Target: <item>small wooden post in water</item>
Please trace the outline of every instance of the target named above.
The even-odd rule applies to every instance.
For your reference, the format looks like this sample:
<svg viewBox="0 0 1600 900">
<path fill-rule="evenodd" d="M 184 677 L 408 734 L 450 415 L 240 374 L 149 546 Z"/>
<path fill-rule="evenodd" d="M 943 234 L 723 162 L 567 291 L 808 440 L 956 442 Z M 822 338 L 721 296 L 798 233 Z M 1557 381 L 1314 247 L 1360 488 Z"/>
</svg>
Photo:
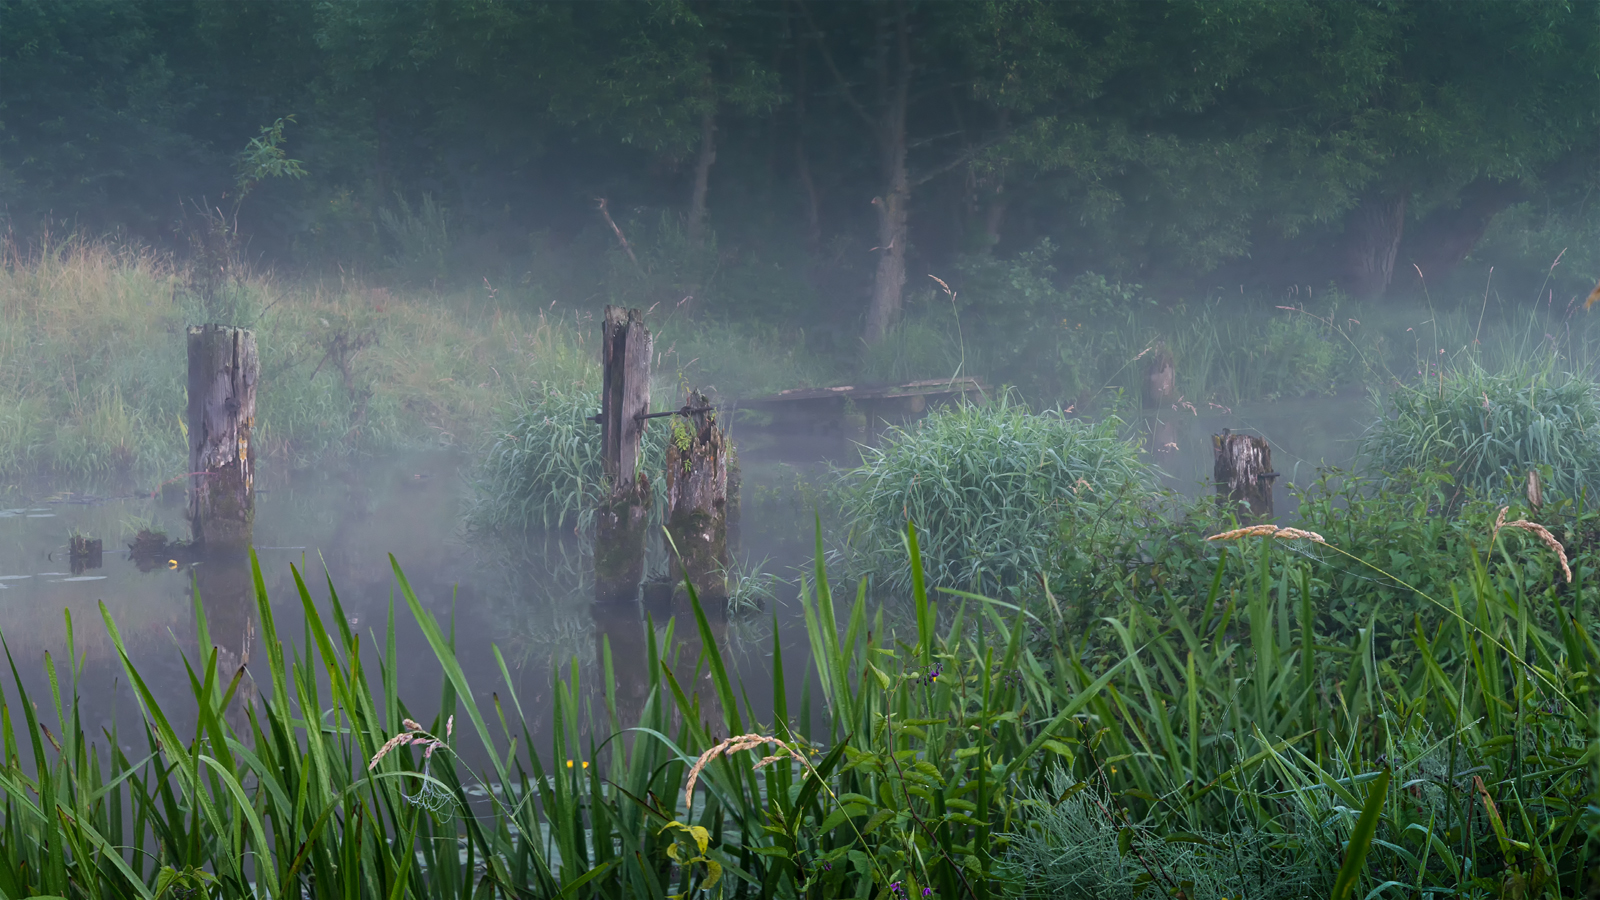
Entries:
<svg viewBox="0 0 1600 900">
<path fill-rule="evenodd" d="M 254 508 L 254 447 L 252 441 L 259 362 L 254 335 L 249 330 L 213 324 L 190 327 L 187 331 L 189 464 L 190 480 L 189 513 L 193 541 L 209 549 L 245 549 L 251 542 Z"/>
<path fill-rule="evenodd" d="M 610 491 L 598 510 L 595 550 L 597 600 L 632 600 L 643 577 L 645 539 L 652 492 L 648 476 L 636 469 L 650 401 L 650 372 L 653 342 L 640 310 L 606 306 L 602 328 L 602 459 Z"/>
<path fill-rule="evenodd" d="M 1247 508 L 1242 516 L 1254 522 L 1261 522 L 1273 517 L 1273 482 L 1279 475 L 1272 470 L 1270 447 L 1264 438 L 1232 433 L 1225 428 L 1221 435 L 1213 435 L 1214 461 L 1214 480 L 1218 496 L 1232 503 L 1242 504 Z"/>
<path fill-rule="evenodd" d="M 1173 403 L 1177 398 L 1175 384 L 1175 359 L 1164 343 L 1158 343 L 1153 346 L 1153 353 L 1146 366 L 1142 393 L 1145 408 L 1156 408 Z"/>
<path fill-rule="evenodd" d="M 708 399 L 697 391 L 690 391 L 685 409 L 688 415 L 674 419 L 666 453 L 668 512 L 667 530 L 675 545 L 680 577 L 685 574 L 703 599 L 725 600 L 727 596 L 725 574 L 728 563 L 728 526 L 729 496 L 728 446 Z"/>
</svg>

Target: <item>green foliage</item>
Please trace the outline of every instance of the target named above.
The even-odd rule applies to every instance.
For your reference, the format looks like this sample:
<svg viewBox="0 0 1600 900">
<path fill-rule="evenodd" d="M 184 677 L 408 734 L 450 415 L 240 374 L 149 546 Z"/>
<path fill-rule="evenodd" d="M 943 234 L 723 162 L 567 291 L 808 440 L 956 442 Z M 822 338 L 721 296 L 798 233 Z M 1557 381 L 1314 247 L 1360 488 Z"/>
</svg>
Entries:
<svg viewBox="0 0 1600 900">
<path fill-rule="evenodd" d="M 285 123 L 294 123 L 295 117 L 291 115 L 277 119 L 273 125 L 262 127 L 259 136 L 250 140 L 246 147 L 238 156 L 235 167 L 235 209 L 237 210 L 254 187 L 260 182 L 268 178 L 285 178 L 296 180 L 303 178 L 308 174 L 299 160 L 289 158 L 283 148 Z"/>
<path fill-rule="evenodd" d="M 601 411 L 598 392 L 542 386 L 507 409 L 501 423 L 494 428 L 473 479 L 478 499 L 468 518 L 477 527 L 491 529 L 538 527 L 588 529 L 600 502 L 607 494 L 599 426 L 593 419 Z M 676 420 L 645 429 L 639 461 L 640 471 L 656 474 L 664 470 L 667 437 L 682 428 Z M 658 506 L 664 501 L 663 492 L 657 491 Z"/>
<path fill-rule="evenodd" d="M 1154 477 L 1138 457 L 1138 448 L 1119 437 L 1120 422 L 1112 417 L 1096 423 L 1069 418 L 1054 409 L 1036 416 L 1007 396 L 985 405 L 964 404 L 937 410 L 911 427 L 887 431 L 877 448 L 865 448 L 863 465 L 844 476 L 836 501 L 844 508 L 856 564 L 899 591 L 911 587 L 901 564 L 905 522 L 916 521 L 923 534 L 923 564 L 933 584 L 977 590 L 1014 585 L 1039 570 L 1059 520 L 1091 521 L 1149 497 Z"/>
<path fill-rule="evenodd" d="M 957 330 L 949 327 L 950 317 L 925 314 L 904 318 L 889 330 L 882 341 L 863 348 L 860 363 L 860 374 L 868 381 L 886 383 L 901 383 L 917 380 L 948 379 L 971 373 L 964 371 L 963 341 Z"/>
<path fill-rule="evenodd" d="M 1206 541 L 1198 528 L 1125 535 L 1099 584 L 1120 602 L 1109 617 L 1080 624 L 1067 618 L 1080 595 L 1042 593 L 1025 607 L 966 595 L 941 608 L 926 589 L 917 529 L 906 528 L 911 591 L 906 603 L 870 607 L 866 580 L 850 602 L 835 599 L 817 526 L 817 565 L 799 592 L 810 649 L 809 672 L 791 674 L 773 635 L 770 714 L 747 703 L 692 587 L 689 619 L 645 629 L 644 661 L 615 659 L 606 640 L 597 655 L 604 701 L 587 720 L 577 674 L 555 677 L 550 709 L 529 710 L 503 663 L 493 711 L 481 707 L 444 631 L 394 564 L 398 593 L 429 646 L 446 684 L 435 716 L 419 715 L 397 691 L 402 672 L 392 615 L 379 652 L 361 651 L 334 590 L 320 603 L 296 576 L 306 637 L 287 654 L 257 568 L 255 607 L 267 658 L 249 669 L 221 666 L 197 598 L 198 660 L 187 661 L 191 693 L 180 706 L 158 702 L 106 616 L 123 674 L 136 692 L 143 739 L 112 730 L 102 752 L 76 709 L 85 671 L 69 622 L 64 671 L 46 656 L 52 695 L 33 699 L 16 673 L 1 698 L 0 889 L 11 895 L 137 897 L 169 885 L 227 896 L 590 896 L 613 899 L 688 895 L 720 883 L 733 896 L 998 896 L 1238 896 L 1368 896 L 1374 892 L 1551 898 L 1581 895 L 1600 859 L 1593 843 L 1600 786 L 1592 765 L 1600 653 L 1589 614 L 1600 514 L 1572 509 L 1550 524 L 1573 552 L 1574 582 L 1553 581 L 1549 547 L 1496 529 L 1481 506 L 1454 520 L 1392 515 L 1400 501 L 1357 496 L 1356 504 L 1313 506 L 1328 542 L 1287 535 Z M 1413 583 L 1348 551 L 1388 534 L 1449 563 Z M 1333 614 L 1376 588 L 1411 594 L 1413 607 L 1377 605 L 1350 624 Z M 684 642 L 707 677 L 686 681 L 660 649 Z M 624 721 L 615 690 L 622 668 L 644 688 Z M 528 715 L 554 723 L 549 755 L 533 746 Z M 229 712 L 259 690 L 243 717 Z"/>
<path fill-rule="evenodd" d="M 1393 391 L 1387 401 L 1392 410 L 1374 423 L 1360 445 L 1364 464 L 1396 486 L 1407 481 L 1404 473 L 1424 470 L 1442 460 L 1458 483 L 1494 497 L 1522 495 L 1529 470 L 1539 471 L 1546 497 L 1577 499 L 1582 491 L 1597 497 L 1600 486 L 1600 396 L 1593 380 L 1556 369 L 1554 358 L 1540 364 L 1526 365 L 1494 375 L 1471 363 L 1439 374 L 1437 384 L 1423 383 Z"/>
<path fill-rule="evenodd" d="M 395 200 L 396 208 L 383 207 L 378 210 L 378 224 L 392 249 L 384 259 L 402 279 L 416 283 L 435 283 L 448 276 L 450 257 L 453 247 L 452 224 L 450 213 L 438 205 L 430 194 L 424 194 L 420 204 L 414 209 L 404 196 L 397 194 Z"/>
<path fill-rule="evenodd" d="M 987 255 L 968 257 L 958 262 L 961 309 L 970 311 L 969 321 L 992 322 L 991 329 L 1008 328 L 1020 333 L 1031 324 L 1069 320 L 1076 321 L 1122 315 L 1154 305 L 1154 300 L 1137 284 L 1124 283 L 1091 271 L 1077 275 L 1063 287 L 1058 286 L 1058 271 L 1053 261 L 1060 251 L 1048 237 L 1006 260 Z"/>
</svg>

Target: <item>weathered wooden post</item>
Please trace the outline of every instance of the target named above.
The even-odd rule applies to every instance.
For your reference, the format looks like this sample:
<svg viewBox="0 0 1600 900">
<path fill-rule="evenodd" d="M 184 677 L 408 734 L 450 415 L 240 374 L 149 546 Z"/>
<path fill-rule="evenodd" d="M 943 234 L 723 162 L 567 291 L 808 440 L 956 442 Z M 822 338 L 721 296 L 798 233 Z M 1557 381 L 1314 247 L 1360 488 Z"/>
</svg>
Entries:
<svg viewBox="0 0 1600 900">
<path fill-rule="evenodd" d="M 1233 433 L 1226 428 L 1221 435 L 1213 435 L 1214 461 L 1214 480 L 1218 497 L 1226 502 L 1244 505 L 1246 509 L 1242 517 L 1260 523 L 1273 517 L 1273 482 L 1279 475 L 1272 470 L 1270 447 L 1264 438 Z"/>
<path fill-rule="evenodd" d="M 675 559 L 680 577 L 686 575 L 703 599 L 726 600 L 727 594 L 725 575 L 728 563 L 727 521 L 729 504 L 728 445 L 709 400 L 697 391 L 691 391 L 681 417 L 674 418 L 666 454 L 667 529 L 676 548 Z"/>
<path fill-rule="evenodd" d="M 597 599 L 632 599 L 644 574 L 644 545 L 653 491 L 647 474 L 637 471 L 641 440 L 650 402 L 650 372 L 653 342 L 640 310 L 606 306 L 602 327 L 602 455 L 609 491 L 597 513 L 595 553 Z"/>
<path fill-rule="evenodd" d="M 189 465 L 190 479 L 189 513 L 193 542 L 209 549 L 244 549 L 251 543 L 254 509 L 254 447 L 252 441 L 259 362 L 254 335 L 249 330 L 213 324 L 190 327 L 187 332 Z"/>
<path fill-rule="evenodd" d="M 1164 343 L 1157 342 L 1153 348 L 1153 353 L 1145 368 L 1142 394 L 1145 408 L 1152 408 L 1169 405 L 1176 400 L 1175 365 L 1174 358 Z"/>
</svg>

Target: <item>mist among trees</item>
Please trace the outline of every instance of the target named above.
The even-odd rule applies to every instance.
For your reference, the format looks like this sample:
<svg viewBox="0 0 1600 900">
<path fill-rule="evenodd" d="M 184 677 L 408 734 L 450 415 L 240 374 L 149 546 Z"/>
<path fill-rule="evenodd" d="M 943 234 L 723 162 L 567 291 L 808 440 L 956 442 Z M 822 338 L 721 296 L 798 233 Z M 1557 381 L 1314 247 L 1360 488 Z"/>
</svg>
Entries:
<svg viewBox="0 0 1600 900">
<path fill-rule="evenodd" d="M 617 289 L 616 278 L 634 278 L 632 299 L 688 304 L 698 314 L 776 323 L 804 322 L 844 343 L 880 341 L 934 274 L 956 283 L 991 259 L 1036 261 L 1029 271 L 1061 284 L 1086 272 L 1172 300 L 1217 292 L 1275 294 L 1297 284 L 1369 299 L 1444 286 L 1501 222 L 1500 272 L 1543 275 L 1546 246 L 1571 244 L 1555 288 L 1574 289 L 1597 274 L 1595 191 L 1600 184 L 1600 5 L 1593 3 L 1271 2 L 1176 3 L 916 2 L 521 3 L 7 2 L 0 6 L 0 200 L 15 235 L 113 232 L 159 247 L 184 248 L 198 210 L 234 217 L 249 262 L 287 273 L 355 272 L 378 280 L 532 285 L 573 304 Z M 981 317 L 986 298 L 968 289 L 963 299 Z M 1533 231 L 1547 240 L 1513 247 Z"/>
</svg>

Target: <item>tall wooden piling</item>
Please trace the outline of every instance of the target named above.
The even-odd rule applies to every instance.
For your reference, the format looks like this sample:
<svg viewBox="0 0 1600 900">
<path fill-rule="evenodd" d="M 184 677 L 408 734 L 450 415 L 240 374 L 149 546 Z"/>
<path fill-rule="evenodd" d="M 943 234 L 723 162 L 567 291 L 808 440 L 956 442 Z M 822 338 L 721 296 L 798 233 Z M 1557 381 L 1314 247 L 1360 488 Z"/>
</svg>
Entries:
<svg viewBox="0 0 1600 900">
<path fill-rule="evenodd" d="M 602 458 L 609 489 L 597 513 L 595 553 L 597 600 L 632 599 L 643 577 L 645 539 L 653 491 L 647 474 L 637 471 L 641 440 L 650 403 L 650 370 L 654 342 L 640 310 L 606 306 L 602 327 Z"/>
<path fill-rule="evenodd" d="M 1214 463 L 1214 480 L 1219 500 L 1243 506 L 1240 516 L 1256 523 L 1273 518 L 1273 482 L 1279 476 L 1272 469 L 1270 448 L 1265 438 L 1232 433 L 1225 428 L 1221 435 L 1213 435 Z"/>
<path fill-rule="evenodd" d="M 248 330 L 213 324 L 187 329 L 189 470 L 190 474 L 189 513 L 193 541 L 210 549 L 243 549 L 251 543 L 254 511 L 254 447 L 252 439 L 260 364 L 254 334 Z"/>
<path fill-rule="evenodd" d="M 728 564 L 728 526 L 729 496 L 728 445 L 708 399 L 697 391 L 690 391 L 685 408 L 687 415 L 674 418 L 666 455 L 666 475 L 668 512 L 667 529 L 677 550 L 675 557 L 680 576 L 686 575 L 703 599 L 726 600 L 725 574 Z"/>
</svg>

